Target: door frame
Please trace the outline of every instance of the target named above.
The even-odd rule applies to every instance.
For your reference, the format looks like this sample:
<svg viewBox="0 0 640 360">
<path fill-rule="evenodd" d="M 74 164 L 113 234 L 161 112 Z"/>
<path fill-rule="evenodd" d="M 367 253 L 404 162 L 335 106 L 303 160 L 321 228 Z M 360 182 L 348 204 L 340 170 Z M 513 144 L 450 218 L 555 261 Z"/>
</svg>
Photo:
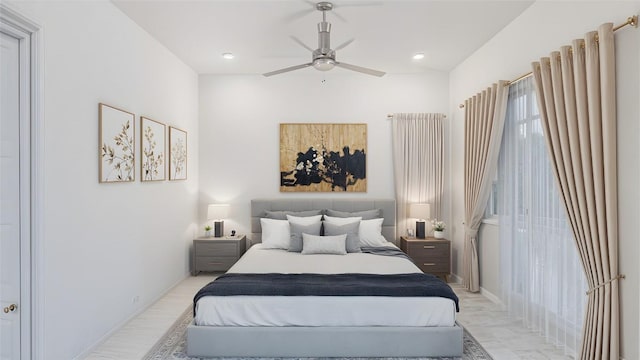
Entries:
<svg viewBox="0 0 640 360">
<path fill-rule="evenodd" d="M 44 335 L 43 266 L 44 252 L 43 245 L 44 163 L 43 72 L 44 68 L 42 27 L 21 14 L 4 3 L 0 3 L 0 30 L 20 40 L 20 163 L 30 166 L 21 166 L 20 175 L 21 196 L 20 255 L 21 292 L 20 305 L 21 334 L 20 355 L 21 359 L 44 359 Z"/>
</svg>

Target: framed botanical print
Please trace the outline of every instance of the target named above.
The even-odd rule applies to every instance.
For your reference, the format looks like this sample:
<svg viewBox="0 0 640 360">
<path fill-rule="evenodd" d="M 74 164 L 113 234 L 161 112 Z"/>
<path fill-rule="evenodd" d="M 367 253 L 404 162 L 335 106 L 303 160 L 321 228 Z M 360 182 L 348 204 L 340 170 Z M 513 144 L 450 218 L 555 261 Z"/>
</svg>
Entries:
<svg viewBox="0 0 640 360">
<path fill-rule="evenodd" d="M 141 134 L 140 138 L 141 158 L 141 181 L 161 181 L 166 180 L 166 175 L 165 171 L 166 165 L 166 129 L 166 125 L 146 117 L 140 117 L 140 124 Z"/>
<path fill-rule="evenodd" d="M 170 148 L 169 153 L 169 180 L 183 180 L 187 179 L 187 132 L 183 130 L 169 126 L 169 144 Z"/>
<path fill-rule="evenodd" d="M 134 165 L 135 157 L 135 115 L 129 112 L 100 102 L 99 109 L 99 182 L 103 183 L 116 182 L 131 182 L 135 180 L 135 169 Z"/>
<path fill-rule="evenodd" d="M 280 192 L 366 192 L 367 187 L 366 170 L 367 140 L 367 124 L 333 124 L 311 123 L 298 123 L 294 124 L 280 124 Z"/>
</svg>

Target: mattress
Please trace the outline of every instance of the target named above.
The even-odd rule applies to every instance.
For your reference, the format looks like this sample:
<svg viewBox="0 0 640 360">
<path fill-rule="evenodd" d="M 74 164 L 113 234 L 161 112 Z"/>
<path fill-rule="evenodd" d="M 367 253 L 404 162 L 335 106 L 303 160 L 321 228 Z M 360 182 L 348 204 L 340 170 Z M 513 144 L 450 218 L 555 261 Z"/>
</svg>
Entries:
<svg viewBox="0 0 640 360">
<path fill-rule="evenodd" d="M 197 301 L 195 321 L 196 325 L 213 326 L 413 326 L 417 327 L 434 326 L 453 326 L 456 318 L 456 307 L 454 301 L 446 298 L 432 297 L 334 296 L 206 296 Z M 352 253 L 345 255 L 304 255 L 284 250 L 266 249 L 260 243 L 251 247 L 228 272 L 233 273 L 313 273 L 324 274 L 357 273 L 386 274 L 417 273 L 422 272 L 410 261 L 401 257 L 384 256 L 362 253 Z"/>
</svg>

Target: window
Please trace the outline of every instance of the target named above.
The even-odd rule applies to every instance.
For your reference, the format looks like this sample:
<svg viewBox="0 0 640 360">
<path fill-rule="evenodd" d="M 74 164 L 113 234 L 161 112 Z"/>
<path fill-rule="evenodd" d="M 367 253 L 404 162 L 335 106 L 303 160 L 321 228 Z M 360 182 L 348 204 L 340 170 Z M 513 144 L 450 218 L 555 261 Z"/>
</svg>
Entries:
<svg viewBox="0 0 640 360">
<path fill-rule="evenodd" d="M 533 80 L 528 78 L 510 86 L 506 119 L 498 166 L 497 199 L 500 224 L 502 298 L 511 315 L 522 319 L 524 325 L 544 335 L 550 342 L 563 347 L 568 355 L 575 355 L 579 345 L 585 301 L 586 282 L 562 201 L 558 193 L 546 147 L 545 137 L 539 115 Z"/>
</svg>

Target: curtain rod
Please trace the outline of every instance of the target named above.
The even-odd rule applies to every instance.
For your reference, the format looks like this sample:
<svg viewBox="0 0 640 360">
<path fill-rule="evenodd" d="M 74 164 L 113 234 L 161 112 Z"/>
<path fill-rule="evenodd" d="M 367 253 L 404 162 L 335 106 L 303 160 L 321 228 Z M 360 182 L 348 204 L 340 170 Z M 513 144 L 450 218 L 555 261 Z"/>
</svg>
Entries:
<svg viewBox="0 0 640 360">
<path fill-rule="evenodd" d="M 639 16 L 635 15 L 634 16 L 628 17 L 626 21 L 623 23 L 612 28 L 614 32 L 623 28 L 626 26 L 630 25 L 636 28 L 638 27 L 638 17 Z M 507 85 L 510 85 L 522 80 L 530 76 L 532 76 L 532 72 L 528 72 L 514 79 L 507 82 Z M 458 108 L 464 108 L 464 104 L 460 104 Z"/>
<path fill-rule="evenodd" d="M 387 115 L 387 119 L 393 118 L 394 114 L 392 113 L 388 114 Z M 444 118 L 447 118 L 446 114 L 442 114 Z"/>
</svg>

